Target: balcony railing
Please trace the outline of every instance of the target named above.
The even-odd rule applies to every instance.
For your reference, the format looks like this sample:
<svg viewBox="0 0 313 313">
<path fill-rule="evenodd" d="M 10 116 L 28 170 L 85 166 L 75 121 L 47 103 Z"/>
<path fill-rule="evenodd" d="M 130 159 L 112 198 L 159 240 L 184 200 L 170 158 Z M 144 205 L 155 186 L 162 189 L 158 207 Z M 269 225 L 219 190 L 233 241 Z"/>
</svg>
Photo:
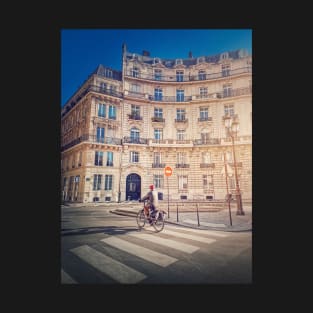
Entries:
<svg viewBox="0 0 313 313">
<path fill-rule="evenodd" d="M 140 115 L 136 114 L 128 114 L 128 118 L 134 120 L 142 120 L 142 117 Z"/>
<path fill-rule="evenodd" d="M 242 162 L 236 162 L 236 166 L 238 167 L 242 167 Z M 227 163 L 231 166 L 234 167 L 235 165 L 234 161 L 233 163 Z"/>
<path fill-rule="evenodd" d="M 187 164 L 179 163 L 174 166 L 177 168 L 189 168 L 190 166 L 190 164 Z"/>
<path fill-rule="evenodd" d="M 152 163 L 152 168 L 165 168 L 165 164 L 163 163 Z"/>
<path fill-rule="evenodd" d="M 85 134 L 81 136 L 62 146 L 61 147 L 61 151 L 63 151 L 80 143 L 83 142 L 101 143 L 108 144 L 117 145 L 121 145 L 122 143 L 121 139 L 110 137 L 98 137 L 95 135 Z"/>
<path fill-rule="evenodd" d="M 188 119 L 178 118 L 180 119 L 175 119 L 175 122 L 178 123 L 187 123 L 188 121 Z"/>
<path fill-rule="evenodd" d="M 139 138 L 127 137 L 123 137 L 123 143 L 127 143 L 140 144 L 147 144 L 148 142 L 148 140 L 144 138 Z"/>
<path fill-rule="evenodd" d="M 192 96 L 182 96 L 178 97 L 174 96 L 159 96 L 149 95 L 148 99 L 152 101 L 167 102 L 188 102 L 192 100 Z"/>
<path fill-rule="evenodd" d="M 198 120 L 199 122 L 212 121 L 212 117 L 202 117 L 198 118 Z"/>
<path fill-rule="evenodd" d="M 249 67 L 245 67 L 231 70 L 216 72 L 217 73 L 204 74 L 198 75 L 200 74 L 192 75 L 179 75 L 177 80 L 177 78 L 176 73 L 172 75 L 161 75 L 161 76 L 153 74 L 149 74 L 139 73 L 134 77 L 132 70 L 128 71 L 126 74 L 127 77 L 137 78 L 147 80 L 157 81 L 172 82 L 182 82 L 199 81 L 216 79 L 226 77 L 242 74 L 247 73 L 252 73 L 252 66 L 247 66 Z"/>
<path fill-rule="evenodd" d="M 210 138 L 208 139 L 197 139 L 193 141 L 194 145 L 205 145 L 220 144 L 220 141 L 222 141 L 218 138 Z"/>
<path fill-rule="evenodd" d="M 200 168 L 215 168 L 215 163 L 200 163 Z"/>
<path fill-rule="evenodd" d="M 162 117 L 152 117 L 151 120 L 153 122 L 159 122 L 164 123 L 165 121 L 166 120 Z"/>
</svg>

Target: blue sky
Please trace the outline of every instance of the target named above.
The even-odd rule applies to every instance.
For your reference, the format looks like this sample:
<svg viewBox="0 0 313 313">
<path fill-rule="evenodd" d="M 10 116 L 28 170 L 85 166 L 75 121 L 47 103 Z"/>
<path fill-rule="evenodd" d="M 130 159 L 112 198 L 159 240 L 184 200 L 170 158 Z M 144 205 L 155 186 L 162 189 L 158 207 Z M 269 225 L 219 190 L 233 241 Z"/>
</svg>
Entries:
<svg viewBox="0 0 313 313">
<path fill-rule="evenodd" d="M 129 52 L 142 54 L 143 50 L 149 51 L 151 57 L 156 57 L 168 59 L 183 58 L 187 58 L 190 50 L 194 57 L 214 55 L 222 52 L 236 50 L 242 48 L 247 49 L 249 53 L 252 53 L 252 29 L 61 29 L 61 35 L 61 108 L 65 104 L 78 88 L 97 67 L 99 63 L 116 70 L 121 70 L 122 43 L 125 43 Z"/>
</svg>

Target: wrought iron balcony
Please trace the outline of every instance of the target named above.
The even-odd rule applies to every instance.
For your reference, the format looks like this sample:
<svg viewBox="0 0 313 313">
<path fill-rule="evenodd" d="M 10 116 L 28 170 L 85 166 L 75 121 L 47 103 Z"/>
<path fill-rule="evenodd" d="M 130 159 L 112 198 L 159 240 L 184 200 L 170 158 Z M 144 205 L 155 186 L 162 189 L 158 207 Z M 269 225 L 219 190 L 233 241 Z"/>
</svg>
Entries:
<svg viewBox="0 0 313 313">
<path fill-rule="evenodd" d="M 198 120 L 199 122 L 212 121 L 212 117 L 202 117 L 198 118 Z"/>
<path fill-rule="evenodd" d="M 215 163 L 200 163 L 200 168 L 215 168 Z"/>
<path fill-rule="evenodd" d="M 123 137 L 123 142 L 126 143 L 141 144 L 147 144 L 148 142 L 148 140 L 144 138 L 140 138 L 128 137 L 124 136 L 126 137 Z"/>
<path fill-rule="evenodd" d="M 152 117 L 151 120 L 153 122 L 159 122 L 164 123 L 165 121 L 166 120 L 162 117 Z"/>
<path fill-rule="evenodd" d="M 152 163 L 152 168 L 165 168 L 165 164 L 163 163 Z"/>
<path fill-rule="evenodd" d="M 134 120 L 142 120 L 142 117 L 138 114 L 128 114 L 128 118 Z"/>
<path fill-rule="evenodd" d="M 183 96 L 178 98 L 175 96 L 159 96 L 149 95 L 148 99 L 152 101 L 167 102 L 188 102 L 192 100 L 192 96 Z"/>
<path fill-rule="evenodd" d="M 175 122 L 178 123 L 187 123 L 188 121 L 188 119 L 182 118 L 178 118 L 180 119 L 175 119 Z"/>
<path fill-rule="evenodd" d="M 211 138 L 207 139 L 197 139 L 193 141 L 194 143 L 194 145 L 211 145 L 220 144 L 220 141 L 222 141 L 218 138 Z"/>
<path fill-rule="evenodd" d="M 177 168 L 189 168 L 190 166 L 190 164 L 187 164 L 179 163 L 174 166 Z"/>
</svg>

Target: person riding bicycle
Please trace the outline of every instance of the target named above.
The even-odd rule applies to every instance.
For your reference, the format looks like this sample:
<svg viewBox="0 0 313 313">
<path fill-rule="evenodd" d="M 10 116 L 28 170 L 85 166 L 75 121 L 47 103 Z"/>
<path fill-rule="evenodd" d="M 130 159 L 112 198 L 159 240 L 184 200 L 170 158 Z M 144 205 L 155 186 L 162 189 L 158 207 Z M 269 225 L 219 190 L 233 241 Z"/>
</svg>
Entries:
<svg viewBox="0 0 313 313">
<path fill-rule="evenodd" d="M 151 213 L 154 214 L 157 209 L 158 203 L 158 197 L 157 193 L 154 189 L 154 185 L 150 185 L 149 187 L 150 191 L 142 198 L 138 201 L 141 202 L 145 200 L 148 200 L 150 204 Z M 151 225 L 152 221 L 149 215 L 149 222 Z"/>
</svg>

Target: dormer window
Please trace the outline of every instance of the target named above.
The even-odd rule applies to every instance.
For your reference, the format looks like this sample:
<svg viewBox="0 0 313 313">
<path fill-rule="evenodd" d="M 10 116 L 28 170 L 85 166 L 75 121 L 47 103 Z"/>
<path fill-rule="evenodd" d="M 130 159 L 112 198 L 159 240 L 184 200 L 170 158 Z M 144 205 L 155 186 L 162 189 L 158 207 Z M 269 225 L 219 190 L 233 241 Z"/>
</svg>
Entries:
<svg viewBox="0 0 313 313">
<path fill-rule="evenodd" d="M 153 64 L 157 64 L 162 62 L 161 61 L 160 58 L 154 58 L 153 60 Z"/>
<path fill-rule="evenodd" d="M 227 59 L 228 59 L 229 55 L 228 57 L 228 52 L 223 52 L 225 53 L 222 53 L 220 57 L 222 60 Z"/>
<path fill-rule="evenodd" d="M 205 61 L 205 57 L 200 57 L 197 59 L 197 63 L 204 63 Z"/>
<path fill-rule="evenodd" d="M 176 60 L 175 64 L 178 65 L 182 65 L 183 64 L 182 59 L 176 59 Z"/>
</svg>

